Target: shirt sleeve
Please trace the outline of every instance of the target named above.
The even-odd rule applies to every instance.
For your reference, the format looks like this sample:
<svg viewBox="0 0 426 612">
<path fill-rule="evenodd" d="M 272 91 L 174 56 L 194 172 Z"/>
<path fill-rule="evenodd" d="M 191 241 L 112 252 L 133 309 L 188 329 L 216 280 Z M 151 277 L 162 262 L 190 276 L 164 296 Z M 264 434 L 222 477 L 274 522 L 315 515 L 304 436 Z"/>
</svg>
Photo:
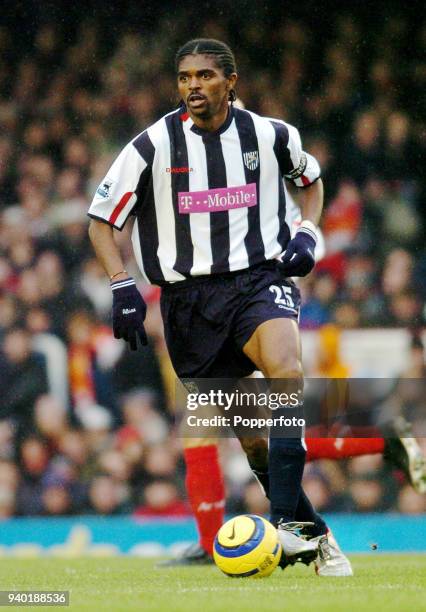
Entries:
<svg viewBox="0 0 426 612">
<path fill-rule="evenodd" d="M 121 230 L 137 202 L 139 192 L 138 187 L 142 182 L 143 176 L 149 169 L 149 164 L 135 145 L 136 140 L 126 145 L 113 163 L 107 174 L 98 187 L 88 211 L 90 217 L 103 221 L 117 229 Z"/>
<path fill-rule="evenodd" d="M 320 178 L 321 174 L 320 167 L 315 157 L 303 150 L 300 135 L 296 128 L 284 122 L 274 120 L 272 123 L 275 130 L 275 136 L 274 151 L 277 158 L 282 176 L 291 181 L 298 187 L 306 187 L 310 185 Z"/>
</svg>

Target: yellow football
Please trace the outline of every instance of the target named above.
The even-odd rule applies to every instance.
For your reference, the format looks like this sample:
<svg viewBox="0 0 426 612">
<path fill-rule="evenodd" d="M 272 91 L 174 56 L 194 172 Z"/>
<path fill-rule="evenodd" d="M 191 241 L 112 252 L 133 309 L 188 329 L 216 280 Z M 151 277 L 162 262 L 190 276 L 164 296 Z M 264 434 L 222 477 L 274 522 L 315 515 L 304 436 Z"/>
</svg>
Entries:
<svg viewBox="0 0 426 612">
<path fill-rule="evenodd" d="M 277 566 L 281 558 L 282 550 L 279 542 L 276 528 L 262 517 L 255 515 L 241 515 L 227 521 L 219 530 L 215 539 L 213 551 L 214 561 L 222 572 L 231 577 L 265 577 L 270 575 Z"/>
</svg>

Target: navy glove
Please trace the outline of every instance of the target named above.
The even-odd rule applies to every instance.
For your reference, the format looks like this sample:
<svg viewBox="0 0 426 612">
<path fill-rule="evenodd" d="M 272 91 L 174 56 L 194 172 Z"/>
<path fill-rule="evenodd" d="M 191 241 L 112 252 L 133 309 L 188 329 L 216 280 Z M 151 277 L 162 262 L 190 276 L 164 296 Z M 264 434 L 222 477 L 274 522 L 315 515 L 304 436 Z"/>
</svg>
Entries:
<svg viewBox="0 0 426 612">
<path fill-rule="evenodd" d="M 143 323 L 146 316 L 146 305 L 141 295 L 137 289 L 134 279 L 130 277 L 128 279 L 111 283 L 113 299 L 112 313 L 114 337 L 118 339 L 122 338 L 129 343 L 131 350 L 137 350 L 137 335 L 142 345 L 147 345 L 147 338 Z"/>
<path fill-rule="evenodd" d="M 293 239 L 289 241 L 281 263 L 280 268 L 287 277 L 302 277 L 307 275 L 314 268 L 315 262 L 315 256 L 316 236 L 313 229 L 314 225 L 309 222 L 302 222 Z"/>
</svg>

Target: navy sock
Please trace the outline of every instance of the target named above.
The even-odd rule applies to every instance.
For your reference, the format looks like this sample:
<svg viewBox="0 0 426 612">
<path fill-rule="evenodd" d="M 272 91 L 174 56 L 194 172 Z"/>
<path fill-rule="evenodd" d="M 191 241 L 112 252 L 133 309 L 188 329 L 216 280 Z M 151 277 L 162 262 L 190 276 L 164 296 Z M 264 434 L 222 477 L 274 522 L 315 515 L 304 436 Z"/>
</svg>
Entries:
<svg viewBox="0 0 426 612">
<path fill-rule="evenodd" d="M 318 513 L 314 509 L 302 487 L 300 491 L 295 517 L 297 521 L 307 521 L 315 523 L 313 527 L 307 527 L 304 531 L 306 534 L 312 537 L 316 537 L 327 533 L 327 525 Z"/>
<path fill-rule="evenodd" d="M 310 537 L 316 537 L 327 533 L 327 526 L 321 516 L 316 512 L 302 487 L 301 489 L 295 515 L 295 520 L 305 522 L 313 522 L 315 526 L 306 528 L 305 531 Z M 265 491 L 265 495 L 269 498 L 269 471 L 262 472 L 255 469 L 251 469 L 259 481 Z"/>
<path fill-rule="evenodd" d="M 269 445 L 269 496 L 271 504 L 271 519 L 272 524 L 277 525 L 280 520 L 284 522 L 290 522 L 296 520 L 296 512 L 298 504 L 305 461 L 306 451 L 303 446 L 300 438 L 285 438 L 271 437 Z"/>
<path fill-rule="evenodd" d="M 301 487 L 295 514 L 295 520 L 305 522 L 313 522 L 314 526 L 305 529 L 305 532 L 311 537 L 316 537 L 327 533 L 327 528 L 326 524 L 318 513 L 314 509 L 303 489 Z M 254 459 L 248 456 L 248 460 L 253 473 L 260 483 L 264 490 L 266 497 L 270 498 L 270 483 L 268 465 L 267 463 L 259 469 L 261 463 L 256 456 L 257 461 L 254 464 Z"/>
</svg>

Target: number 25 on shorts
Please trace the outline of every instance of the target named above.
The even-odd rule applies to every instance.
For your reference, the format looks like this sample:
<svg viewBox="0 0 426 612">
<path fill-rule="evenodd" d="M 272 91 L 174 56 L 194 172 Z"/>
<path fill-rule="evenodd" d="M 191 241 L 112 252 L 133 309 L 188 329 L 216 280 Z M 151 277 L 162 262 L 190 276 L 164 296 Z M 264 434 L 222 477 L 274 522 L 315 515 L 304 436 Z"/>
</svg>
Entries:
<svg viewBox="0 0 426 612">
<path fill-rule="evenodd" d="M 292 288 L 287 286 L 283 286 L 271 285 L 268 290 L 275 295 L 274 302 L 281 308 L 296 310 L 292 295 Z"/>
</svg>

